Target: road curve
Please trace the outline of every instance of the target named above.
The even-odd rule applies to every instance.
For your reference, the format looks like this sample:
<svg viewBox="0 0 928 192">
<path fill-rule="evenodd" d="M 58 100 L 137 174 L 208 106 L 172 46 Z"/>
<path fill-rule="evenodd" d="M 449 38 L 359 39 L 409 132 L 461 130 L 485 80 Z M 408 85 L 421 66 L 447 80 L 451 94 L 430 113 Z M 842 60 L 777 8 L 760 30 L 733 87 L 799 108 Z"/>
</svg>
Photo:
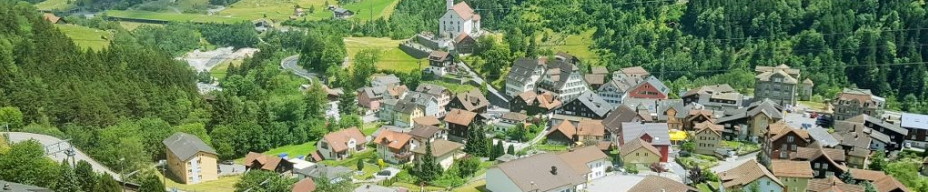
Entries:
<svg viewBox="0 0 928 192">
<path fill-rule="evenodd" d="M 298 65 L 298 63 L 299 55 L 293 55 L 282 59 L 281 63 L 281 67 L 286 70 L 290 71 L 296 75 L 304 78 L 310 80 L 311 83 L 317 76 L 315 73 L 310 72 Z"/>
<path fill-rule="evenodd" d="M 9 138 L 11 143 L 16 143 L 33 139 L 46 146 L 64 141 L 60 139 L 52 136 L 31 133 L 17 132 L 9 132 Z M 83 160 L 89 163 L 92 167 L 94 171 L 99 172 L 103 172 L 108 174 L 114 177 L 118 181 L 120 181 L 119 174 L 114 172 L 108 168 L 99 163 L 78 149 L 74 148 L 76 153 L 75 156 L 75 161 Z M 64 152 L 60 152 L 47 156 L 58 162 L 60 162 L 67 158 Z M 71 143 L 63 143 L 60 148 L 67 148 Z M 55 147 L 49 146 L 50 150 L 54 150 L 59 149 Z"/>
</svg>

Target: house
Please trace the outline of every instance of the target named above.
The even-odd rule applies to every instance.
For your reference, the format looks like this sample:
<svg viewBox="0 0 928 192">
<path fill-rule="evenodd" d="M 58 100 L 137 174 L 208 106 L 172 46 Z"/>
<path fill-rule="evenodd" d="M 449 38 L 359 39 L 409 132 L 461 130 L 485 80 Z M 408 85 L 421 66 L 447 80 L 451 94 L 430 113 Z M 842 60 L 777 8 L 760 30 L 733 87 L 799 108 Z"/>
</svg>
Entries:
<svg viewBox="0 0 928 192">
<path fill-rule="evenodd" d="M 477 114 L 472 112 L 459 109 L 452 109 L 445 118 L 446 126 L 445 126 L 449 131 L 449 135 L 460 138 L 467 138 L 467 135 L 471 129 L 480 126 L 477 122 L 482 121 L 482 117 L 478 116 Z"/>
<path fill-rule="evenodd" d="M 571 101 L 566 103 L 556 110 L 556 114 L 575 116 L 594 119 L 601 119 L 605 118 L 608 114 L 614 107 L 610 104 L 591 91 L 587 91 L 580 95 L 575 99 Z"/>
<path fill-rule="evenodd" d="M 591 89 L 595 90 L 598 89 L 606 83 L 606 74 L 585 74 L 584 77 L 585 81 L 590 85 Z"/>
<path fill-rule="evenodd" d="M 630 164 L 635 164 L 652 165 L 650 164 L 661 162 L 662 154 L 660 151 L 649 143 L 639 138 L 635 138 L 634 140 L 627 142 L 621 147 L 620 152 L 623 162 Z"/>
<path fill-rule="evenodd" d="M 668 99 L 670 88 L 668 87 L 655 77 L 651 76 L 645 78 L 642 82 L 628 90 L 628 96 L 626 97 L 641 99 L 660 100 L 664 100 Z"/>
<path fill-rule="evenodd" d="M 864 182 L 875 182 L 888 176 L 884 173 L 885 172 L 873 170 L 869 170 L 853 168 L 849 168 L 848 171 L 856 183 L 861 184 Z"/>
<path fill-rule="evenodd" d="M 414 126 L 414 119 L 425 116 L 425 114 L 423 106 L 418 105 L 415 103 L 408 100 L 385 100 L 383 103 L 383 110 L 385 115 L 380 115 L 381 120 L 386 120 L 384 121 L 390 122 L 394 125 L 400 127 L 410 127 Z M 392 117 L 388 119 L 384 119 L 384 117 Z M 437 103 L 433 101 L 428 103 Z"/>
<path fill-rule="evenodd" d="M 388 87 L 398 86 L 402 84 L 400 84 L 400 79 L 396 76 L 393 74 L 388 74 L 390 75 L 377 76 L 372 79 L 371 84 L 372 87 L 377 87 L 381 86 Z"/>
<path fill-rule="evenodd" d="M 842 181 L 836 177 L 829 177 L 831 178 L 819 179 L 809 179 L 807 186 L 806 191 L 811 192 L 864 192 L 866 188 L 862 185 L 847 184 Z"/>
<path fill-rule="evenodd" d="M 812 90 L 813 92 L 814 83 L 811 79 L 807 78 L 802 82 L 800 86 L 799 95 L 799 100 L 804 101 L 810 101 L 813 95 Z"/>
<path fill-rule="evenodd" d="M 622 123 L 622 131 L 619 138 L 619 143 L 624 146 L 626 142 L 636 139 L 640 139 L 649 143 L 654 147 L 659 149 L 661 157 L 660 162 L 667 162 L 668 160 L 671 143 L 668 128 L 667 130 L 666 124 L 660 123 Z"/>
<path fill-rule="evenodd" d="M 423 117 L 414 118 L 413 120 L 414 126 L 412 127 L 429 126 L 440 126 L 442 123 L 439 119 L 433 116 L 421 116 Z"/>
<path fill-rule="evenodd" d="M 727 84 L 720 84 L 716 85 L 708 85 L 687 91 L 687 92 L 680 96 L 683 100 L 685 105 L 688 105 L 692 103 L 697 103 L 703 105 L 707 109 L 719 111 L 738 109 L 738 108 L 742 107 L 742 103 L 744 99 L 744 96 L 736 91 L 730 86 Z"/>
<path fill-rule="evenodd" d="M 412 143 L 417 146 L 423 146 L 425 142 L 430 142 L 435 140 L 442 139 L 447 140 L 447 130 L 440 128 L 436 126 L 417 126 L 412 129 L 409 133 L 413 140 Z"/>
<path fill-rule="evenodd" d="M 495 165 L 486 172 L 486 189 L 495 192 L 526 191 L 581 191 L 585 189 L 588 181 L 604 176 L 608 157 L 596 148 L 591 146 L 560 154 L 544 153 Z"/>
<path fill-rule="evenodd" d="M 869 134 L 876 139 L 881 136 L 873 136 L 878 133 L 888 136 L 889 140 L 885 142 L 885 149 L 891 151 L 898 150 L 902 149 L 902 144 L 904 143 L 905 139 L 908 134 L 908 130 L 901 127 L 900 124 L 892 123 L 880 118 L 875 117 L 864 114 L 861 114 L 844 120 L 846 121 L 858 123 L 862 123 L 866 127 L 870 129 Z"/>
<path fill-rule="evenodd" d="M 409 162 L 411 159 L 412 154 L 411 150 L 416 147 L 412 142 L 412 138 L 409 134 L 387 130 L 382 130 L 374 140 L 370 141 L 375 144 L 378 156 L 388 162 L 396 164 L 401 164 Z"/>
<path fill-rule="evenodd" d="M 631 67 L 623 68 L 617 71 L 613 72 L 613 79 L 618 79 L 630 77 L 644 79 L 650 76 L 649 72 L 642 67 L 638 66 L 634 67 Z"/>
<path fill-rule="evenodd" d="M 580 59 L 566 52 L 558 51 L 554 56 L 554 58 L 558 60 L 576 65 L 580 63 Z M 596 71 L 598 70 L 594 70 L 594 74 L 607 74 L 608 72 L 609 71 L 602 72 L 602 70 Z M 600 69 L 605 69 L 605 67 L 599 66 L 597 66 L 602 68 Z"/>
<path fill-rule="evenodd" d="M 873 183 L 878 192 L 909 192 L 912 190 L 910 190 L 904 185 L 893 177 L 891 176 L 886 176 L 881 179 L 874 182 Z"/>
<path fill-rule="evenodd" d="M 481 16 L 470 7 L 466 2 L 461 2 L 455 5 L 453 0 L 446 0 L 446 12 L 439 20 L 439 33 L 447 36 L 448 37 L 456 37 L 462 34 L 475 37 L 479 37 L 481 33 Z"/>
<path fill-rule="evenodd" d="M 643 179 L 633 186 L 629 191 L 636 192 L 697 192 L 698 190 L 692 187 L 686 185 L 677 181 L 660 176 L 648 175 Z"/>
<path fill-rule="evenodd" d="M 312 192 L 316 190 L 316 185 L 312 179 L 313 178 L 304 178 L 295 183 L 291 189 L 291 192 Z"/>
<path fill-rule="evenodd" d="M 426 105 L 426 115 L 434 116 L 438 117 L 442 117 L 446 114 L 446 109 L 451 100 L 452 95 L 450 91 L 446 88 L 442 86 L 431 84 L 426 83 L 422 83 L 416 88 L 416 92 L 426 94 L 435 98 L 437 102 L 437 109 L 435 109 L 436 113 L 431 113 L 430 110 L 431 106 Z M 419 95 L 419 99 L 428 98 L 423 96 Z M 424 105 L 423 103 L 419 105 Z"/>
<path fill-rule="evenodd" d="M 829 133 L 827 129 L 820 127 L 816 126 L 811 128 L 806 129 L 809 133 L 810 136 L 814 142 L 812 143 L 814 144 L 828 148 L 833 148 L 838 146 L 841 142 L 840 140 L 830 133 Z"/>
<path fill-rule="evenodd" d="M 443 170 L 449 169 L 453 164 L 455 159 L 458 159 L 466 155 L 462 152 L 464 144 L 459 143 L 441 139 L 440 139 L 431 141 L 431 148 L 432 156 L 435 157 L 435 161 L 441 166 Z M 426 145 L 425 144 L 418 146 L 411 151 L 415 154 L 414 158 L 426 155 Z"/>
<path fill-rule="evenodd" d="M 297 174 L 298 178 L 311 178 L 317 183 L 322 182 L 337 183 L 344 180 L 348 179 L 355 172 L 351 169 L 343 166 L 330 166 L 320 163 L 318 163 L 311 166 L 293 171 Z"/>
<path fill-rule="evenodd" d="M 848 166 L 852 167 L 861 168 L 867 165 L 866 161 L 870 156 L 870 149 L 885 150 L 877 147 L 882 146 L 878 140 L 871 136 L 883 137 L 884 139 L 888 139 L 888 137 L 878 132 L 871 132 L 872 134 L 867 134 L 869 128 L 863 127 L 863 125 L 859 123 L 855 123 L 844 121 L 837 121 L 834 126 L 836 131 L 833 136 L 839 140 L 839 148 L 844 150 L 847 155 L 847 160 Z"/>
<path fill-rule="evenodd" d="M 793 69 L 784 64 L 783 64 L 775 67 L 765 66 L 755 66 L 755 87 L 754 96 L 757 101 L 767 99 L 774 101 L 777 104 L 783 106 L 792 106 L 796 105 L 798 84 L 800 76 L 800 69 Z"/>
<path fill-rule="evenodd" d="M 763 100 L 752 103 L 749 107 L 733 110 L 725 111 L 723 117 L 718 118 L 717 123 L 725 126 L 725 137 L 730 140 L 737 139 L 742 139 L 757 142 L 763 137 L 769 124 L 772 124 L 782 119 L 783 119 L 783 109 L 772 100 Z"/>
<path fill-rule="evenodd" d="M 764 142 L 762 145 L 762 149 L 765 154 L 763 157 L 773 159 L 790 159 L 789 155 L 798 151 L 798 147 L 806 147 L 813 142 L 812 141 L 808 131 L 790 127 L 785 121 L 780 121 L 769 125 L 768 128 L 769 129 L 764 138 Z"/>
<path fill-rule="evenodd" d="M 589 90 L 589 88 L 582 75 L 581 72 L 577 66 L 569 63 L 557 60 L 547 62 L 546 71 L 538 83 L 537 88 L 540 91 L 551 92 L 557 95 L 558 100 L 565 101 L 570 101 L 578 97 Z"/>
<path fill-rule="evenodd" d="M 282 173 L 288 172 L 293 170 L 293 163 L 282 158 L 277 156 L 267 155 L 262 154 L 253 152 L 249 152 L 243 161 L 243 163 L 247 170 L 261 170 L 273 172 Z"/>
<path fill-rule="evenodd" d="M 714 116 L 714 112 L 709 110 L 701 109 L 689 109 L 685 119 L 684 118 L 682 122 L 683 126 L 683 130 L 695 130 L 694 128 L 696 124 L 707 122 L 713 123 L 717 120 Z M 688 106 L 683 108 L 688 110 Z"/>
<path fill-rule="evenodd" d="M 606 130 L 606 134 L 604 139 L 613 143 L 619 143 L 619 137 L 622 132 L 622 124 L 629 122 L 646 122 L 642 116 L 637 112 L 633 109 L 625 105 L 621 105 L 608 115 L 602 122 Z"/>
<path fill-rule="evenodd" d="M 500 116 L 499 121 L 496 125 L 497 131 L 502 131 L 510 129 L 508 128 L 518 127 L 519 125 L 523 125 L 523 128 L 527 128 L 528 126 L 527 122 L 528 116 L 522 113 L 510 112 L 505 112 Z"/>
<path fill-rule="evenodd" d="M 218 155 L 214 149 L 195 136 L 187 133 L 177 132 L 162 141 L 165 146 L 166 158 L 167 167 L 175 177 L 179 183 L 192 184 L 215 180 L 218 180 Z"/>
<path fill-rule="evenodd" d="M 900 126 L 908 131 L 907 135 L 904 142 L 904 147 L 913 147 L 917 148 L 924 149 L 928 148 L 928 115 L 917 114 L 907 113 L 902 113 L 900 120 Z"/>
<path fill-rule="evenodd" d="M 770 170 L 774 176 L 778 178 L 783 184 L 787 191 L 792 191 L 805 192 L 808 186 L 809 180 L 813 178 L 813 171 L 811 168 L 811 163 L 807 161 L 774 160 L 770 164 Z"/>
<path fill-rule="evenodd" d="M 454 39 L 454 49 L 457 53 L 462 54 L 468 54 L 473 53 L 476 46 L 476 40 L 474 37 L 463 33 L 459 35 Z"/>
<path fill-rule="evenodd" d="M 756 191 L 767 191 L 780 192 L 787 191 L 783 183 L 762 165 L 753 159 L 747 161 L 736 167 L 718 174 L 720 181 L 726 192 L 737 189 L 747 188 L 750 186 L 756 186 L 758 190 Z"/>
<path fill-rule="evenodd" d="M 506 88 L 505 92 L 507 96 L 515 97 L 522 93 L 529 92 L 535 93 L 538 82 L 545 73 L 545 69 L 546 59 L 518 58 L 520 59 L 515 60 L 506 78 Z"/>
<path fill-rule="evenodd" d="M 383 100 L 388 99 L 397 99 L 402 97 L 408 89 L 403 85 L 398 86 L 393 86 L 389 87 L 385 86 L 368 87 L 364 87 L 358 90 L 357 96 L 358 100 L 358 104 L 364 108 L 368 109 L 375 112 L 380 110 Z"/>
<path fill-rule="evenodd" d="M 847 171 L 847 168 L 843 165 L 846 160 L 845 154 L 843 150 L 837 149 L 823 148 L 819 146 L 806 148 L 807 147 L 802 147 L 798 148 L 796 154 L 791 156 L 792 160 L 809 161 L 813 169 L 815 178 L 825 178 L 840 175 Z"/>
<path fill-rule="evenodd" d="M 878 117 L 882 116 L 884 107 L 886 102 L 884 98 L 873 95 L 869 89 L 844 88 L 842 92 L 837 95 L 835 99 L 831 101 L 831 105 L 834 106 L 834 112 L 833 116 L 835 120 L 843 120 L 863 114 L 870 116 Z"/>
<path fill-rule="evenodd" d="M 553 130 L 546 135 L 547 141 L 549 143 L 553 143 L 570 145 L 587 141 L 602 141 L 605 136 L 605 129 L 600 120 L 582 120 L 578 122 L 561 121 L 554 130 Z"/>
<path fill-rule="evenodd" d="M 628 91 L 635 86 L 641 83 L 644 79 L 632 77 L 626 77 L 624 78 L 614 78 L 609 81 L 605 83 L 597 89 L 597 94 L 605 100 L 610 103 L 616 106 L 626 99 Z"/>
<path fill-rule="evenodd" d="M 537 94 L 533 91 L 528 91 L 522 93 L 518 95 L 514 98 L 510 100 L 510 111 L 517 112 L 525 112 L 525 114 L 533 116 L 539 114 L 545 114 L 551 112 L 560 107 L 562 103 L 553 93 L 547 92 L 541 94 Z"/>
<path fill-rule="evenodd" d="M 339 19 L 346 19 L 351 17 L 354 16 L 354 12 L 350 10 L 344 8 L 338 7 L 333 7 L 329 9 L 333 12 L 334 16 L 334 18 Z"/>
<path fill-rule="evenodd" d="M 696 148 L 695 153 L 699 154 L 708 155 L 715 155 L 715 150 L 719 148 L 724 146 L 722 142 L 723 140 L 722 136 L 723 126 L 715 124 L 711 122 L 703 122 L 695 125 L 694 127 L 695 131 L 693 139 L 695 142 Z"/>
<path fill-rule="evenodd" d="M 657 110 L 655 111 L 657 114 L 657 121 L 662 122 L 666 122 L 669 129 L 683 130 L 684 121 L 688 113 L 689 108 L 685 107 L 681 100 L 666 100 L 662 101 L 657 101 Z"/>
<path fill-rule="evenodd" d="M 261 33 L 266 31 L 270 28 L 273 28 L 274 23 L 272 20 L 264 18 L 260 19 L 257 19 L 252 21 L 254 28 L 257 32 Z"/>
<path fill-rule="evenodd" d="M 51 24 L 55 24 L 64 23 L 64 19 L 61 17 L 59 17 L 52 13 L 44 13 L 43 15 L 43 19 L 50 22 Z"/>
<path fill-rule="evenodd" d="M 455 72 L 456 68 L 453 62 L 453 58 L 448 52 L 440 51 L 435 50 L 430 53 L 428 57 L 429 62 L 429 66 L 426 71 L 438 77 L 444 76 L 444 75 Z"/>
<path fill-rule="evenodd" d="M 485 113 L 489 105 L 489 101 L 481 91 L 477 89 L 472 89 L 472 90 L 465 92 L 455 94 L 448 106 L 448 111 L 452 108 L 456 108 L 477 113 Z"/>
<path fill-rule="evenodd" d="M 31 185 L 11 182 L 0 180 L 0 186 L 2 186 L 2 190 L 5 192 L 52 192 L 53 190 L 46 188 Z"/>
<path fill-rule="evenodd" d="M 315 159 L 316 161 L 327 160 L 341 160 L 348 157 L 352 154 L 358 151 L 362 151 L 366 149 L 367 140 L 358 128 L 353 127 L 329 133 L 316 143 L 317 149 L 315 156 L 317 156 L 321 159 Z"/>
</svg>

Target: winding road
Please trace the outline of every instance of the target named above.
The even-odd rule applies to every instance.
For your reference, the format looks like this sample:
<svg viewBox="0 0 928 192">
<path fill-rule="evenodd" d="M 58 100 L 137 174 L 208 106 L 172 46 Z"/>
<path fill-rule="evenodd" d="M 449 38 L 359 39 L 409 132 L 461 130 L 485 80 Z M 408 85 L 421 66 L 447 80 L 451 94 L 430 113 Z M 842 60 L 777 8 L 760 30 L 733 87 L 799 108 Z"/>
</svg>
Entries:
<svg viewBox="0 0 928 192">
<path fill-rule="evenodd" d="M 309 80 L 311 82 L 315 79 L 317 78 L 317 74 L 310 72 L 298 65 L 299 55 L 293 55 L 282 59 L 281 63 L 281 67 L 286 70 L 293 72 L 296 75 L 304 78 Z"/>
<path fill-rule="evenodd" d="M 37 141 L 46 147 L 46 153 L 58 151 L 70 147 L 70 143 L 61 139 L 51 136 L 38 134 L 18 132 L 9 132 L 9 136 L 10 142 L 15 143 L 26 141 L 32 139 Z M 76 148 L 74 148 L 75 152 L 74 160 L 77 161 L 83 160 L 89 163 L 92 167 L 94 171 L 106 173 L 114 177 L 118 181 L 120 181 L 119 174 L 114 172 L 108 168 L 99 163 L 83 152 Z M 68 157 L 63 151 L 51 154 L 46 155 L 59 163 Z M 56 143 L 60 143 L 59 145 L 55 145 Z"/>
</svg>

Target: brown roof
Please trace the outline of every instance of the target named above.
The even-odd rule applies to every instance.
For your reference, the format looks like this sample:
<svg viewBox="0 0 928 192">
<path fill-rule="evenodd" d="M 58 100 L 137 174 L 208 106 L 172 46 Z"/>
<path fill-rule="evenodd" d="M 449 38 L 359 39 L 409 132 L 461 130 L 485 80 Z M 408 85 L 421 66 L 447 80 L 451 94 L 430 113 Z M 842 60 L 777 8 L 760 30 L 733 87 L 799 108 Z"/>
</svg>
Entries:
<svg viewBox="0 0 928 192">
<path fill-rule="evenodd" d="M 873 183 L 878 192 L 889 192 L 895 190 L 900 190 L 904 192 L 909 192 L 910 190 L 900 182 L 893 177 L 891 176 L 887 176 Z"/>
<path fill-rule="evenodd" d="M 589 136 L 601 136 L 599 137 L 605 136 L 605 128 L 602 123 L 601 120 L 588 120 L 584 119 L 586 120 L 581 120 L 578 124 L 578 129 L 577 133 L 578 135 Z"/>
<path fill-rule="evenodd" d="M 282 158 L 275 156 L 271 156 L 253 152 L 249 152 L 246 156 L 243 162 L 244 165 L 252 169 L 256 169 L 251 166 L 255 166 L 254 163 L 256 162 L 261 165 L 260 169 L 274 171 L 275 169 L 282 160 Z"/>
<path fill-rule="evenodd" d="M 469 126 L 473 121 L 477 115 L 476 113 L 460 109 L 453 109 L 447 114 L 446 115 L 444 120 L 446 121 L 446 122 L 458 125 Z"/>
<path fill-rule="evenodd" d="M 694 125 L 694 129 L 698 131 L 696 132 L 699 133 L 705 131 L 709 131 L 715 134 L 720 135 L 721 135 L 721 130 L 722 132 L 725 128 L 721 125 L 716 124 L 709 121 L 704 121 L 706 122 L 697 123 Z"/>
<path fill-rule="evenodd" d="M 601 141 L 596 145 L 600 150 L 605 151 L 610 150 L 611 146 L 612 148 L 613 143 L 609 141 Z"/>
<path fill-rule="evenodd" d="M 291 192 L 310 192 L 315 191 L 316 187 L 316 186 L 312 178 L 304 178 L 293 185 Z"/>
<path fill-rule="evenodd" d="M 630 67 L 621 69 L 621 70 L 624 74 L 631 75 L 637 74 L 640 75 L 649 75 L 649 72 L 642 67 L 638 66 L 634 67 Z"/>
<path fill-rule="evenodd" d="M 588 173 L 591 171 L 587 164 L 593 161 L 605 159 L 609 157 L 604 153 L 596 146 L 588 146 L 582 148 L 576 149 L 570 152 L 565 152 L 558 154 L 561 159 L 573 169 L 577 172 L 582 173 Z"/>
<path fill-rule="evenodd" d="M 852 168 L 848 170 L 853 178 L 859 180 L 864 180 L 871 181 L 871 182 L 879 180 L 887 176 L 884 172 L 880 171 L 868 170 Z"/>
<path fill-rule="evenodd" d="M 323 139 L 328 142 L 328 143 L 332 148 L 334 152 L 340 152 L 344 151 L 348 149 L 347 143 L 353 138 L 357 143 L 357 145 L 364 145 L 366 141 L 365 137 L 357 127 L 351 127 L 351 128 L 340 130 L 336 132 L 332 132 L 325 135 Z"/>
<path fill-rule="evenodd" d="M 460 3 L 454 5 L 452 8 L 459 16 L 465 20 L 473 19 L 471 18 L 474 16 L 478 16 L 473 18 L 475 20 L 479 20 L 479 15 L 477 15 L 474 11 L 468 4 L 464 2 L 460 2 Z"/>
<path fill-rule="evenodd" d="M 570 121 L 563 121 L 556 127 L 554 131 L 549 132 L 548 135 L 552 134 L 556 132 L 559 132 L 572 139 L 573 136 L 577 134 L 577 130 L 576 129 Z"/>
<path fill-rule="evenodd" d="M 769 124 L 769 130 L 767 134 L 770 136 L 771 140 L 778 140 L 782 137 L 788 135 L 791 131 L 800 137 L 805 140 L 809 140 L 810 136 L 808 131 L 800 129 L 795 129 L 791 127 L 781 120 L 773 124 Z"/>
<path fill-rule="evenodd" d="M 506 112 L 501 115 L 501 118 L 504 119 L 516 121 L 525 121 L 528 117 L 528 116 L 522 113 L 512 112 Z"/>
<path fill-rule="evenodd" d="M 435 134 L 441 130 L 439 127 L 433 126 L 417 126 L 408 133 L 412 136 L 418 138 L 430 138 L 434 136 Z"/>
<path fill-rule="evenodd" d="M 477 109 L 477 108 L 481 108 L 489 106 L 489 102 L 480 90 L 476 89 L 471 90 L 466 92 L 458 93 L 455 96 L 458 101 L 460 101 L 464 109 L 468 111 L 473 111 Z"/>
<path fill-rule="evenodd" d="M 547 191 L 568 186 L 573 186 L 585 183 L 587 180 L 585 173 L 576 171 L 558 156 L 553 153 L 544 153 L 524 158 L 514 160 L 496 165 L 495 168 L 497 168 L 522 191 Z"/>
<path fill-rule="evenodd" d="M 661 154 L 658 149 L 654 147 L 649 143 L 642 140 L 639 138 L 634 139 L 634 140 L 627 142 L 622 146 L 620 151 L 621 155 L 621 156 L 625 156 L 636 150 L 640 148 L 644 148 L 651 152 L 655 155 L 660 156 Z"/>
<path fill-rule="evenodd" d="M 840 149 L 827 148 L 817 147 L 798 147 L 796 153 L 791 156 L 795 159 L 812 160 L 819 157 L 823 155 L 827 155 L 830 160 L 838 162 L 842 162 L 846 161 L 846 157 L 844 151 Z"/>
<path fill-rule="evenodd" d="M 446 60 L 450 53 L 442 51 L 439 51 L 435 50 L 437 51 L 432 51 L 429 56 L 429 60 L 440 61 Z"/>
<path fill-rule="evenodd" d="M 549 110 L 559 107 L 562 103 L 562 101 L 558 100 L 553 94 L 549 92 L 545 92 L 537 96 L 537 101 L 539 102 L 538 106 Z"/>
<path fill-rule="evenodd" d="M 58 23 L 60 21 L 61 17 L 59 17 L 51 13 L 44 13 L 43 16 L 44 19 L 54 24 Z"/>
<path fill-rule="evenodd" d="M 723 183 L 722 184 L 725 188 L 741 186 L 744 186 L 750 183 L 763 177 L 767 177 L 777 183 L 778 185 L 783 186 L 779 179 L 778 179 L 771 173 L 754 159 L 752 159 L 730 170 L 720 173 L 719 176 L 720 179 Z"/>
<path fill-rule="evenodd" d="M 442 156 L 446 154 L 460 149 L 464 146 L 463 144 L 446 140 L 437 139 L 431 143 L 432 147 L 432 155 L 436 157 Z M 412 150 L 414 153 L 421 154 L 425 154 L 426 145 L 425 147 L 424 143 L 422 146 L 419 146 Z"/>
<path fill-rule="evenodd" d="M 412 137 L 408 134 L 399 132 L 391 131 L 393 130 L 384 129 L 380 133 L 372 142 L 376 143 L 379 145 L 385 145 L 394 150 L 400 150 L 406 147 L 410 142 Z"/>
<path fill-rule="evenodd" d="M 422 125 L 435 126 L 440 125 L 441 122 L 436 117 L 432 116 L 421 116 L 423 117 L 418 117 L 413 119 L 413 121 L 417 124 Z"/>
<path fill-rule="evenodd" d="M 809 161 L 801 161 L 779 160 L 772 160 L 770 167 L 773 174 L 778 177 L 808 178 L 812 178 L 814 176 L 811 164 Z"/>
<path fill-rule="evenodd" d="M 601 85 L 603 85 L 605 82 L 605 74 L 586 74 L 584 77 L 588 84 Z"/>
<path fill-rule="evenodd" d="M 527 105 L 532 105 L 536 99 L 537 96 L 534 91 L 525 91 L 527 92 L 520 93 L 517 98 L 521 98 L 524 102 L 525 101 Z"/>
<path fill-rule="evenodd" d="M 684 192 L 697 191 L 696 189 L 674 180 L 663 177 L 651 175 L 649 175 L 632 187 L 629 191 L 634 192 Z"/>
<path fill-rule="evenodd" d="M 865 188 L 860 185 L 847 184 L 843 182 L 839 179 L 835 177 L 831 177 L 823 179 L 812 179 L 808 181 L 807 190 L 811 192 L 864 192 Z"/>
<path fill-rule="evenodd" d="M 608 69 L 604 66 L 595 66 L 591 68 L 591 74 L 608 74 Z"/>
</svg>

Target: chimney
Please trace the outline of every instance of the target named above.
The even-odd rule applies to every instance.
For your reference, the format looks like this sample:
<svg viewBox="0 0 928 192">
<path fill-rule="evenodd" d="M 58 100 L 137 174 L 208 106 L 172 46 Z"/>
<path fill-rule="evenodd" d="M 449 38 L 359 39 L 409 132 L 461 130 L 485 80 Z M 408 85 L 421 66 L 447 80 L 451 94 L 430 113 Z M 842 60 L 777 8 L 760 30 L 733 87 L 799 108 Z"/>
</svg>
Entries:
<svg viewBox="0 0 928 192">
<path fill-rule="evenodd" d="M 454 0 L 446 0 L 446 1 L 447 10 L 452 10 L 454 5 Z"/>
<path fill-rule="evenodd" d="M 555 166 L 551 166 L 551 170 L 550 171 L 553 175 L 557 175 L 557 168 Z"/>
</svg>

